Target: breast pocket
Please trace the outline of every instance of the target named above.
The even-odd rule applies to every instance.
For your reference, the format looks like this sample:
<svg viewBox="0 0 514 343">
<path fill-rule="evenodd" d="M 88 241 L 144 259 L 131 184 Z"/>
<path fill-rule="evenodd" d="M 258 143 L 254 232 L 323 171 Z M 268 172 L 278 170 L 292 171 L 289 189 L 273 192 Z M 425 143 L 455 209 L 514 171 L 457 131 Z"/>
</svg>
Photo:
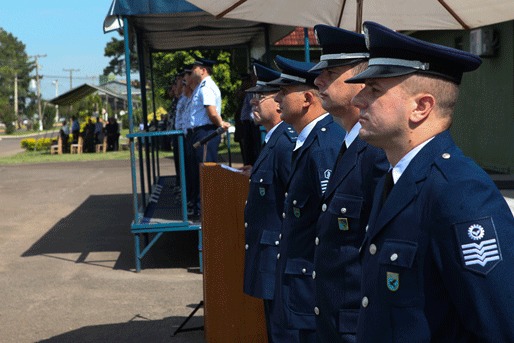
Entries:
<svg viewBox="0 0 514 343">
<path fill-rule="evenodd" d="M 361 229 L 360 217 L 363 204 L 363 198 L 345 194 L 335 194 L 328 208 L 328 212 L 332 215 L 337 224 L 338 229 L 345 238 L 352 239 L 363 238 L 363 233 Z"/>
<path fill-rule="evenodd" d="M 285 292 L 286 296 L 285 302 L 290 310 L 298 314 L 312 314 L 314 306 L 314 280 L 312 279 L 313 263 L 303 259 L 298 258 L 296 259 L 288 259 L 286 264 L 285 275 L 286 280 L 285 281 L 286 288 Z"/>
<path fill-rule="evenodd" d="M 279 242 L 279 236 L 280 232 L 276 231 L 264 230 L 261 237 L 260 244 L 260 256 L 259 269 L 261 272 L 274 273 L 276 269 L 277 262 L 277 258 Z"/>
<path fill-rule="evenodd" d="M 394 306 L 401 307 L 413 306 L 417 304 L 421 301 L 421 294 L 419 284 L 418 270 L 416 258 L 418 247 L 416 242 L 392 240 L 386 240 L 379 254 L 380 272 L 379 288 L 383 297 Z"/>
<path fill-rule="evenodd" d="M 295 219 L 300 219 L 309 213 L 314 212 L 308 206 L 310 196 L 307 194 L 293 194 L 288 196 L 287 201 L 287 208 L 291 211 L 290 215 Z"/>
<path fill-rule="evenodd" d="M 254 198 L 267 201 L 275 201 L 275 196 L 272 190 L 273 176 L 273 172 L 268 170 L 257 170 L 251 177 L 251 184 L 252 188 L 255 193 Z"/>
</svg>

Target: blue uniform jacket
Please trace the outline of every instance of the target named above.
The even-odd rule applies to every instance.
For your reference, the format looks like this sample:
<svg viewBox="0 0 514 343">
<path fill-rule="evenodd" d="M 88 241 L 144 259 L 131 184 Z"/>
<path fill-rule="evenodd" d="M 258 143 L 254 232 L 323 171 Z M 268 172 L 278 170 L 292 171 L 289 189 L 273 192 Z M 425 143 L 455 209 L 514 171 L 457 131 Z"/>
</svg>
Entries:
<svg viewBox="0 0 514 343">
<path fill-rule="evenodd" d="M 361 309 L 358 322 L 358 342 L 514 342 L 514 238 L 514 218 L 505 200 L 487 174 L 457 148 L 451 138 L 449 132 L 445 131 L 434 138 L 416 155 L 393 188 L 383 206 L 379 209 L 380 196 L 383 185 L 383 179 L 377 187 L 367 233 L 361 251 L 363 273 Z"/>
<path fill-rule="evenodd" d="M 315 247 L 314 263 L 316 275 L 315 283 L 316 291 L 316 329 L 319 342 L 355 342 L 356 338 L 357 321 L 360 304 L 360 292 L 361 270 L 359 258 L 359 248 L 364 238 L 365 231 L 372 205 L 375 188 L 378 181 L 388 170 L 389 164 L 383 151 L 369 145 L 357 137 L 346 151 L 334 169 L 327 188 L 322 200 L 322 211 L 316 225 L 316 238 L 312 243 Z"/>
<path fill-rule="evenodd" d="M 304 329 L 315 330 L 314 307 L 314 286 L 313 273 L 314 245 L 316 223 L 321 210 L 320 203 L 323 192 L 326 188 L 342 142 L 345 132 L 339 125 L 334 122 L 332 116 L 328 115 L 317 123 L 298 152 L 293 164 L 284 206 L 282 233 L 279 249 L 277 271 L 277 287 L 273 306 L 279 306 L 274 310 L 283 326 L 292 329 Z"/>
<path fill-rule="evenodd" d="M 273 299 L 275 284 L 275 275 L 277 259 L 279 235 L 281 231 L 284 196 L 289 178 L 291 165 L 291 156 L 296 140 L 297 134 L 287 123 L 281 123 L 272 134 L 253 166 L 250 181 L 250 186 L 245 211 L 245 249 L 244 292 L 249 295 L 264 299 Z"/>
</svg>

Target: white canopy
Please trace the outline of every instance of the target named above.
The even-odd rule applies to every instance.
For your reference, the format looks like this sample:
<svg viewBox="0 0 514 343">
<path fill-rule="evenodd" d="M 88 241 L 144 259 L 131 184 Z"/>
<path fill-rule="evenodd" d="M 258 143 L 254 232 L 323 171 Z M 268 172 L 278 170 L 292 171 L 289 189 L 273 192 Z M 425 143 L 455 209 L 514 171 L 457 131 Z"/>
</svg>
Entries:
<svg viewBox="0 0 514 343">
<path fill-rule="evenodd" d="M 283 0 L 279 1 L 275 0 L 187 0 L 191 3 L 219 18 L 228 18 L 248 20 L 255 20 L 268 23 L 297 26 L 311 27 L 317 24 L 325 24 L 353 30 L 363 21 L 374 21 L 396 30 L 432 30 L 455 29 L 469 29 L 506 21 L 514 19 L 514 0 Z M 357 4 L 362 3 L 361 14 Z"/>
</svg>

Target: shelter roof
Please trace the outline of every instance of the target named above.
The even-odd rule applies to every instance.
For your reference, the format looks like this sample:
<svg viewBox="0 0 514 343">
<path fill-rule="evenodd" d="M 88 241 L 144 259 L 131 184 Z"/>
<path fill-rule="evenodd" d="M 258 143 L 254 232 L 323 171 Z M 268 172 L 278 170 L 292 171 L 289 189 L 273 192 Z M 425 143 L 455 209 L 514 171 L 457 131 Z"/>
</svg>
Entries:
<svg viewBox="0 0 514 343">
<path fill-rule="evenodd" d="M 219 19 L 214 16 L 183 0 L 168 1 L 164 0 L 114 0 L 104 21 L 104 32 L 121 29 L 123 25 L 122 17 L 126 17 L 130 27 L 137 31 L 138 35 L 147 48 L 152 51 L 166 51 L 193 48 L 202 48 L 227 47 L 245 44 L 250 44 L 268 31 L 271 43 L 277 41 L 292 31 L 295 27 L 289 26 L 264 24 L 257 22 L 223 18 Z"/>
<path fill-rule="evenodd" d="M 74 88 L 69 91 L 58 96 L 50 100 L 49 102 L 55 105 L 60 105 L 58 106 L 66 105 L 70 105 L 76 102 L 97 91 L 112 97 L 120 99 L 126 100 L 126 96 L 113 91 L 105 86 L 97 86 L 86 83 Z"/>
</svg>

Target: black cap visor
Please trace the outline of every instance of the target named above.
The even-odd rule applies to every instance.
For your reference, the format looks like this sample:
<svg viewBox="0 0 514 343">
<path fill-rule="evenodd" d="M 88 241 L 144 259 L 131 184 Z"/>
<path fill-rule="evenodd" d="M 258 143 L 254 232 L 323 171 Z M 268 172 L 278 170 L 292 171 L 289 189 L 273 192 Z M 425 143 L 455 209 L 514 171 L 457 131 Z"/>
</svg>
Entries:
<svg viewBox="0 0 514 343">
<path fill-rule="evenodd" d="M 250 93 L 274 93 L 280 91 L 279 86 L 271 86 L 267 84 L 265 85 L 259 85 L 246 89 L 245 92 Z"/>
<path fill-rule="evenodd" d="M 267 83 L 268 86 L 274 86 L 279 87 L 283 86 L 300 85 L 305 85 L 306 83 L 307 82 L 302 82 L 290 79 L 289 78 L 279 77 L 279 78 L 274 80 Z"/>
</svg>

